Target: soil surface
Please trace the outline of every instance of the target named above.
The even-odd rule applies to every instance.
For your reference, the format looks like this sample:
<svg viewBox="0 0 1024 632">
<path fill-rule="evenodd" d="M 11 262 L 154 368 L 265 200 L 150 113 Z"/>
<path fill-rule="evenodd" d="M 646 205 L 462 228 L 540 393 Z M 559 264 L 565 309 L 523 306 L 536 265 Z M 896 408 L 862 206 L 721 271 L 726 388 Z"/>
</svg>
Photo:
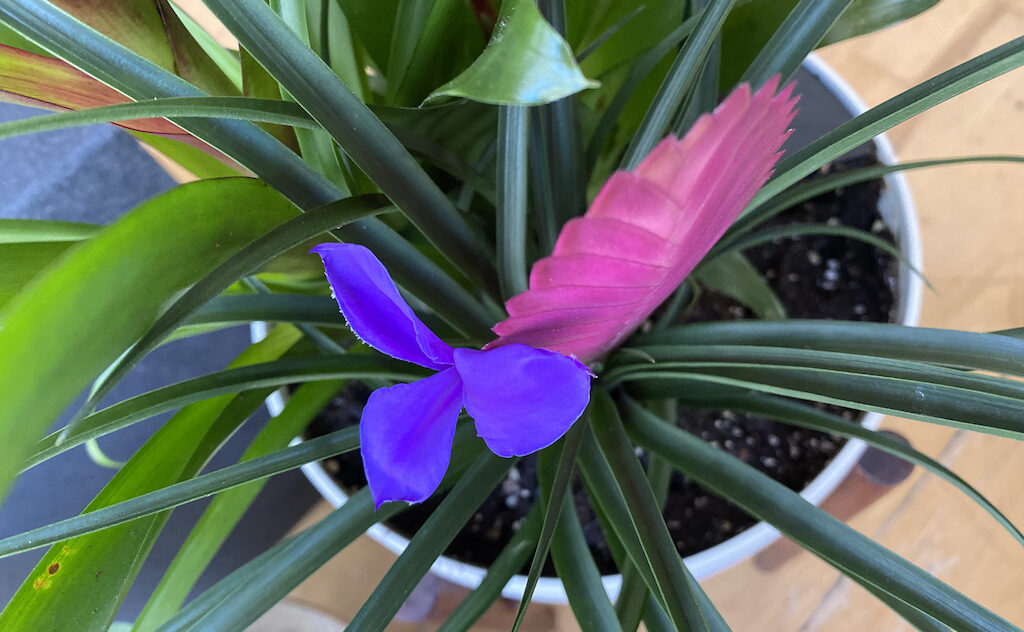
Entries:
<svg viewBox="0 0 1024 632">
<path fill-rule="evenodd" d="M 745 251 L 750 262 L 762 272 L 791 317 L 891 322 L 895 315 L 898 262 L 890 254 L 860 241 L 836 236 L 805 236 L 781 239 Z M 839 438 L 742 413 L 680 409 L 677 424 L 764 472 L 794 490 L 801 490 L 824 469 L 845 442 Z M 537 495 L 535 461 L 529 456 L 514 466 L 500 486 L 494 490 L 445 552 L 453 558 L 485 567 L 494 560 L 518 528 Z M 752 526 L 757 521 L 726 501 L 707 493 L 682 475 L 674 473 L 664 515 L 679 552 L 685 556 L 716 545 Z M 866 230 L 893 243 L 893 237 L 875 210 L 883 182 L 877 179 L 823 195 L 788 210 L 764 224 L 764 228 L 797 222 L 837 224 Z M 315 436 L 358 423 L 369 389 L 356 381 L 344 389 L 308 429 Z M 750 310 L 731 299 L 704 288 L 694 305 L 680 317 L 689 322 L 752 318 Z M 582 485 L 576 484 L 574 498 L 586 536 L 599 568 L 605 574 L 617 572 Z M 358 451 L 328 460 L 324 466 L 350 492 L 366 484 Z M 412 535 L 439 504 L 439 497 L 409 508 L 389 521 L 389 526 L 405 535 Z M 876 163 L 872 155 L 831 166 L 825 173 L 846 170 Z M 820 405 L 854 422 L 861 416 L 859 411 Z M 554 574 L 550 562 L 545 574 Z M 638 451 L 642 462 L 647 456 Z"/>
</svg>

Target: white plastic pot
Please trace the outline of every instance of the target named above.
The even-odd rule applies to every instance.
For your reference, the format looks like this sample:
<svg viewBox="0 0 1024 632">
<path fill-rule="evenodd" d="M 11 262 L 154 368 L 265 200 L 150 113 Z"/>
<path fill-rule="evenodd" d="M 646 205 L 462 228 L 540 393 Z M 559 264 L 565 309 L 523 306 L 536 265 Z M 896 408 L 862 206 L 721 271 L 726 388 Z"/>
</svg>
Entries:
<svg viewBox="0 0 1024 632">
<path fill-rule="evenodd" d="M 921 252 L 916 214 L 906 181 L 902 174 L 895 173 L 884 176 L 885 185 L 879 203 L 880 214 L 894 235 L 907 260 L 917 269 L 921 269 Z M 735 537 L 684 559 L 687 566 L 697 579 L 708 577 L 760 552 L 778 538 L 778 532 L 766 523 L 760 522 Z M 832 493 L 859 460 L 866 447 L 861 440 L 849 440 L 829 464 L 800 494 L 811 503 L 819 504 Z M 852 116 L 865 111 L 864 104 L 846 83 L 823 62 L 812 54 L 803 66 L 837 98 Z M 922 289 L 921 279 L 907 266 L 902 264 L 899 275 L 897 322 L 903 325 L 917 325 Z M 442 557 L 432 565 L 431 571 L 445 580 L 470 589 L 479 585 L 486 573 L 486 569 Z M 317 462 L 303 466 L 302 471 L 325 499 L 336 507 L 344 505 L 347 495 Z M 540 578 L 532 600 L 543 603 L 566 603 L 567 597 L 561 581 L 556 578 Z M 408 539 L 381 524 L 369 528 L 369 536 L 398 555 L 407 547 Z M 883 134 L 873 139 L 878 158 L 884 164 L 893 164 L 897 160 L 887 138 Z M 502 595 L 515 601 L 522 597 L 526 580 L 525 576 L 517 575 L 510 580 L 503 590 Z M 602 577 L 606 591 L 614 601 L 621 588 L 621 574 Z M 271 415 L 278 415 L 284 406 L 283 394 L 278 390 L 266 401 Z M 862 427 L 876 429 L 883 417 L 879 413 L 866 413 L 861 420 Z M 253 323 L 253 338 L 258 339 L 265 335 L 264 323 Z"/>
</svg>

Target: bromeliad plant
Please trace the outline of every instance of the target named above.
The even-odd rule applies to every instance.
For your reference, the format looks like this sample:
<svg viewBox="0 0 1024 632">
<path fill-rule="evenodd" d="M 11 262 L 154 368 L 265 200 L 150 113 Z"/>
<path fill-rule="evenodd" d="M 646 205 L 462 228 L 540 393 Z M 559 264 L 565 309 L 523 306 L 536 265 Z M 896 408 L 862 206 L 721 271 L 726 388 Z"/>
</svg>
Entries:
<svg viewBox="0 0 1024 632">
<path fill-rule="evenodd" d="M 633 335 L 701 262 L 734 251 L 779 210 L 814 195 L 825 184 L 840 186 L 892 171 L 967 160 L 1022 161 L 1019 157 L 960 158 L 853 171 L 808 185 L 800 179 L 900 121 L 1024 63 L 1024 37 L 1007 43 L 896 96 L 776 163 L 793 112 L 792 86 L 776 92 L 815 46 L 878 28 L 936 3 L 859 0 L 724 0 L 601 4 L 558 0 L 450 1 L 204 0 L 240 43 L 237 53 L 224 49 L 170 0 L 0 0 L 0 96 L 58 110 L 60 114 L 0 125 L 0 136 L 115 121 L 201 178 L 143 204 L 109 227 L 0 219 L 0 444 L 0 491 L 25 468 L 161 412 L 179 410 L 121 469 L 81 516 L 0 540 L 0 556 L 53 545 L 0 616 L 2 630 L 106 630 L 173 506 L 216 493 L 133 629 L 242 629 L 371 525 L 443 489 L 447 496 L 351 623 L 352 629 L 381 629 L 516 457 L 537 452 L 543 501 L 533 517 L 445 626 L 466 630 L 530 558 L 528 599 L 549 550 L 572 605 L 589 630 L 680 629 L 725 630 L 725 622 L 677 556 L 654 492 L 672 467 L 776 528 L 847 575 L 921 630 L 1012 630 L 1011 624 L 806 502 L 787 488 L 667 422 L 677 405 L 722 406 L 855 437 L 933 470 L 965 492 L 1024 544 L 1024 536 L 976 490 L 935 461 L 885 436 L 845 423 L 802 402 L 829 402 L 1018 438 L 1024 436 L 1023 387 L 1024 345 L 1012 332 L 996 335 L 847 322 L 746 321 L 669 327 Z M 185 597 L 268 476 L 358 448 L 363 452 L 370 486 L 315 526 L 265 552 L 186 605 Z M 280 323 L 224 370 L 96 410 L 96 405 L 141 358 L 167 340 L 252 320 Z M 566 493 L 579 468 L 627 579 L 614 607 L 606 596 Z M 260 432 L 239 464 L 202 475 L 202 466 L 273 388 L 299 383 L 282 415 Z M 351 378 L 375 386 L 359 430 L 343 430 L 288 447 L 319 409 Z M 88 399 L 65 429 L 45 437 L 44 429 L 91 383 Z M 633 446 L 653 454 L 645 473 Z M 326 297 L 323 268 L 338 304 Z"/>
</svg>

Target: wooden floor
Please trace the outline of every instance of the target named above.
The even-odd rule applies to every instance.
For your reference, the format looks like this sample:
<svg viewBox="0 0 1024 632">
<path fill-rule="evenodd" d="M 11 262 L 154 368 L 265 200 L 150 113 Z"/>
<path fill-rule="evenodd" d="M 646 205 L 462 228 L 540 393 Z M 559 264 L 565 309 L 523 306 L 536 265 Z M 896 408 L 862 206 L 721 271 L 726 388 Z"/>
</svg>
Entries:
<svg viewBox="0 0 1024 632">
<path fill-rule="evenodd" d="M 919 213 L 925 254 L 925 272 L 937 290 L 925 296 L 922 325 L 988 331 L 1024 325 L 1024 165 L 985 165 L 933 168 L 908 174 Z M 980 509 L 947 484 L 931 475 L 918 474 L 856 517 L 851 525 L 1019 625 L 1024 625 L 1024 550 Z M 825 49 L 821 54 L 871 106 L 974 56 L 1024 34 L 1024 0 L 947 0 L 918 18 L 876 34 Z M 912 629 L 867 593 L 812 556 L 804 553 L 769 574 L 746 562 L 704 582 L 707 591 L 736 631 L 891 631 Z M 1024 154 L 1024 71 L 1017 70 L 937 107 L 894 129 L 889 135 L 901 160 L 980 154 Z M 882 426 L 895 429 L 968 480 L 1018 524 L 1024 524 L 1024 444 L 899 419 L 887 419 Z M 350 618 L 394 558 L 365 537 L 339 555 L 293 594 L 294 599 L 315 603 L 342 618 Z M 539 609 L 535 629 L 575 630 L 576 626 L 567 608 Z M 428 629 L 424 626 L 394 624 L 396 630 Z"/>
</svg>

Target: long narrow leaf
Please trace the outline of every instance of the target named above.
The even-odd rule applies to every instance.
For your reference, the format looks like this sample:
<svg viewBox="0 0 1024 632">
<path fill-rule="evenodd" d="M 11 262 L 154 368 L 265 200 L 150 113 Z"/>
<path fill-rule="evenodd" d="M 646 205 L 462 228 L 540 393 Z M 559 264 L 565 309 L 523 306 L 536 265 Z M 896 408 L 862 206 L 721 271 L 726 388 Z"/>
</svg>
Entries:
<svg viewBox="0 0 1024 632">
<path fill-rule="evenodd" d="M 184 504 L 254 481 L 287 471 L 308 463 L 351 451 L 358 447 L 358 428 L 351 428 L 332 433 L 277 452 L 273 454 L 226 467 L 216 471 L 71 518 L 0 540 L 0 558 L 46 546 L 63 540 L 97 531 Z"/>
<path fill-rule="evenodd" d="M 674 63 L 645 116 L 637 133 L 631 142 L 622 161 L 622 169 L 634 170 L 640 162 L 663 137 L 679 107 L 700 76 L 707 55 L 728 14 L 736 0 L 712 0 L 699 17 L 692 34 L 683 45 Z"/>
<path fill-rule="evenodd" d="M 1019 400 L 921 382 L 915 379 L 898 379 L 845 372 L 818 370 L 803 371 L 789 367 L 760 365 L 754 367 L 709 367 L 687 371 L 679 370 L 644 374 L 636 386 L 637 392 L 652 397 L 677 397 L 683 388 L 693 388 L 695 382 L 744 388 L 777 395 L 850 407 L 1018 439 L 1024 439 L 1024 421 Z"/>
<path fill-rule="evenodd" d="M 417 532 L 406 549 L 381 581 L 350 623 L 348 627 L 354 630 L 364 629 L 381 630 L 390 622 L 417 584 L 486 497 L 505 475 L 511 462 L 487 452 L 477 459 L 466 472 L 438 508 Z"/>
<path fill-rule="evenodd" d="M 68 424 L 65 434 L 70 433 L 85 415 L 92 412 L 95 407 L 128 372 L 191 314 L 240 279 L 257 271 L 259 267 L 284 252 L 318 235 L 378 213 L 385 209 L 386 200 L 377 194 L 341 200 L 312 210 L 279 225 L 261 235 L 200 279 L 162 313 L 159 318 L 137 342 L 108 369 L 93 387 L 86 401 Z"/>
<path fill-rule="evenodd" d="M 988 513 L 1020 544 L 1024 545 L 1024 534 L 1001 512 L 975 488 L 947 467 L 903 442 L 877 431 L 870 430 L 836 415 L 788 399 L 755 393 L 743 393 L 732 397 L 712 398 L 703 398 L 699 391 L 682 395 L 687 401 L 701 406 L 727 408 L 731 410 L 747 412 L 777 420 L 785 423 L 813 429 L 848 438 L 859 439 L 873 447 L 920 466 L 928 470 L 956 487 Z"/>
<path fill-rule="evenodd" d="M 208 591 L 194 600 L 174 618 L 159 628 L 159 632 L 182 632 L 193 630 L 241 631 L 316 570 L 367 530 L 370 526 L 395 514 L 402 508 L 398 503 L 392 503 L 375 512 L 368 488 L 364 488 L 349 498 L 345 504 L 317 524 L 288 540 L 229 575 Z"/>
<path fill-rule="evenodd" d="M 815 48 L 835 21 L 851 2 L 851 0 L 801 0 L 790 12 L 762 49 L 746 71 L 740 81 L 760 85 L 776 74 L 781 74 L 784 81 L 792 75 L 811 51 Z"/>
<path fill-rule="evenodd" d="M 247 324 L 256 321 L 279 322 L 299 322 L 311 324 L 320 327 L 347 327 L 346 323 L 340 318 L 336 302 L 327 296 L 313 296 L 297 294 L 277 294 L 261 295 L 244 294 L 220 296 L 212 300 L 191 315 L 175 332 L 181 332 L 183 327 L 195 327 L 212 324 L 225 325 Z"/>
<path fill-rule="evenodd" d="M 147 201 L 65 257 L 7 306 L 0 337 L 0 392 L 0 439 L 6 455 L 0 462 L 0 492 L 2 496 L 31 445 L 86 386 L 148 328 L 169 299 L 192 284 L 260 234 L 299 212 L 286 200 L 260 181 L 239 178 L 192 183 Z"/>
<path fill-rule="evenodd" d="M 233 119 L 272 123 L 319 130 L 319 126 L 298 104 L 272 99 L 240 97 L 171 97 L 96 107 L 10 121 L 0 124 L 0 138 L 87 125 L 148 118 L 210 118 Z"/>
<path fill-rule="evenodd" d="M 164 511 L 71 539 L 48 550 L 0 615 L 0 629 L 31 629 L 46 618 L 54 631 L 107 630 L 169 515 Z M 268 391 L 228 395 L 186 406 L 160 428 L 113 477 L 85 509 L 89 513 L 195 476 L 219 447 L 262 403 Z M 279 327 L 263 341 L 249 347 L 232 362 L 232 368 L 272 360 L 283 355 L 299 338 L 298 332 L 289 327 Z"/>
<path fill-rule="evenodd" d="M 481 240 L 472 233 L 453 205 L 378 118 L 354 95 L 329 66 L 299 39 L 263 0 L 207 0 L 206 4 L 246 48 L 331 135 L 348 156 L 374 181 L 438 248 L 470 278 L 478 281 L 485 287 L 495 287 L 491 256 Z"/>
<path fill-rule="evenodd" d="M 1011 339 L 1004 335 L 929 328 L 849 321 L 793 320 L 781 322 L 745 321 L 694 324 L 642 337 L 636 342 L 639 347 L 662 345 L 749 345 L 799 348 L 813 350 L 852 353 L 881 358 L 888 358 L 1024 376 L 1024 340 Z"/>
<path fill-rule="evenodd" d="M 523 594 L 511 631 L 516 632 L 521 625 L 544 566 L 555 530 L 562 514 L 561 506 L 566 496 L 572 496 L 569 492 L 573 478 L 575 455 L 578 450 L 583 433 L 584 424 L 577 421 L 567 434 L 561 444 L 556 468 L 548 481 L 543 520 L 543 524 L 533 556 Z M 542 456 L 537 458 L 551 458 L 550 452 L 547 456 Z"/>
<path fill-rule="evenodd" d="M 546 505 L 545 528 L 550 520 L 554 527 L 551 536 L 551 556 L 557 573 L 563 582 L 570 605 L 577 620 L 583 630 L 599 632 L 619 632 L 615 611 L 608 598 L 599 573 L 583 532 L 572 494 L 562 494 L 556 499 L 555 494 L 561 486 L 561 479 L 566 476 L 571 479 L 575 454 L 583 436 L 589 432 L 586 424 L 578 422 L 573 430 L 576 436 L 572 439 L 573 446 L 568 439 L 556 466 L 552 468 L 554 459 L 542 453 L 538 460 L 538 478 Z M 567 460 L 566 454 L 571 450 L 573 457 Z M 521 605 L 520 614 L 525 610 Z"/>
<path fill-rule="evenodd" d="M 529 109 L 524 106 L 499 106 L 496 175 L 498 198 L 497 208 L 498 216 L 497 244 L 499 280 L 503 296 L 507 298 L 525 291 L 527 287 L 527 262 L 526 257 L 527 237 L 528 177 L 527 164 L 529 129 Z"/>
<path fill-rule="evenodd" d="M 765 229 L 739 236 L 734 239 L 720 241 L 704 259 L 709 262 L 719 255 L 745 250 L 760 245 L 767 244 L 779 239 L 794 238 L 806 235 L 818 235 L 842 237 L 861 241 L 887 253 L 921 277 L 927 285 L 931 286 L 920 270 L 912 264 L 904 253 L 894 244 L 870 232 L 848 226 L 817 223 L 787 223 L 780 226 Z"/>
<path fill-rule="evenodd" d="M 632 67 L 626 79 L 617 91 L 600 118 L 587 144 L 585 152 L 585 166 L 588 172 L 593 169 L 610 136 L 619 117 L 639 85 L 655 67 L 693 31 L 697 24 L 697 18 L 690 18 L 674 29 L 664 38 L 638 58 Z"/>
<path fill-rule="evenodd" d="M 629 422 L 626 428 L 638 442 L 669 460 L 673 465 L 699 484 L 736 504 L 752 515 L 773 525 L 790 538 L 856 581 L 886 593 L 959 631 L 968 632 L 1019 629 L 907 561 L 809 503 L 796 493 L 757 470 L 685 432 L 670 426 L 634 404 L 629 406 Z"/>
<path fill-rule="evenodd" d="M 519 529 L 493 563 L 488 566 L 487 574 L 479 585 L 458 604 L 443 624 L 439 627 L 438 632 L 467 632 L 471 627 L 502 594 L 502 590 L 514 574 L 518 573 L 527 561 L 537 545 L 542 524 L 541 503 L 535 503 L 524 519 Z"/>
<path fill-rule="evenodd" d="M 138 101 L 164 97 L 202 97 L 209 96 L 187 82 L 86 26 L 50 3 L 33 0 L 11 0 L 0 5 L 0 20 L 95 78 Z M 213 145 L 270 184 L 302 209 L 314 208 L 341 199 L 342 192 L 288 148 L 251 122 L 220 119 L 183 119 L 180 126 Z M 383 261 L 397 282 L 421 296 L 428 297 L 437 312 L 464 331 L 486 339 L 495 320 L 469 293 L 407 241 L 375 219 L 370 217 L 340 231 L 343 239 L 366 245 Z M 269 9 L 261 2 L 264 11 Z"/>
<path fill-rule="evenodd" d="M 930 167 L 981 162 L 991 162 L 1024 163 L 1024 156 L 1004 155 L 988 155 L 938 159 L 898 163 L 890 165 L 876 165 L 828 174 L 810 179 L 791 186 L 746 214 L 743 218 L 736 222 L 719 244 L 725 247 L 740 234 L 749 230 L 768 219 L 798 204 L 821 194 L 862 182 L 882 177 L 891 173 Z"/>
<path fill-rule="evenodd" d="M 60 441 L 61 432 L 57 431 L 38 441 L 32 448 L 31 454 L 21 466 L 28 468 L 78 445 L 158 414 L 195 402 L 222 395 L 259 388 L 276 387 L 298 382 L 344 379 L 364 379 L 375 378 L 411 381 L 424 377 L 424 372 L 410 365 L 378 356 L 349 354 L 342 356 L 338 355 L 288 359 L 231 369 L 187 380 L 133 397 L 89 415 Z"/>
<path fill-rule="evenodd" d="M 1024 37 L 1019 37 L 925 81 L 854 118 L 784 159 L 777 167 L 775 177 L 761 190 L 748 207 L 752 209 L 781 192 L 815 170 L 901 122 L 972 88 L 1024 64 Z"/>
<path fill-rule="evenodd" d="M 614 403 L 606 392 L 596 389 L 591 411 L 592 428 L 602 452 L 612 469 L 616 483 L 630 511 L 640 542 L 662 594 L 670 616 L 678 629 L 720 631 L 729 629 L 717 611 L 710 603 L 697 582 L 681 562 L 673 540 L 663 520 L 661 511 L 619 419 Z"/>
<path fill-rule="evenodd" d="M 205 510 L 180 548 L 141 612 L 134 622 L 133 632 L 151 631 L 170 618 L 181 606 L 207 566 L 265 485 L 266 479 L 258 479 L 227 491 L 221 491 Z M 278 450 L 290 451 L 297 456 L 299 451 L 285 447 L 337 393 L 343 381 L 305 383 L 291 394 L 283 411 L 261 429 L 241 458 L 242 464 L 256 469 L 252 460 L 262 456 L 266 465 L 285 456 Z M 328 436 L 340 438 L 344 432 L 352 432 L 351 444 L 359 444 L 354 430 L 343 430 Z M 216 474 L 226 477 L 228 470 L 220 470 Z M 309 446 L 310 442 L 295 447 Z M 188 482 L 194 485 L 197 478 Z M 317 454 L 316 459 L 326 458 Z"/>
</svg>

